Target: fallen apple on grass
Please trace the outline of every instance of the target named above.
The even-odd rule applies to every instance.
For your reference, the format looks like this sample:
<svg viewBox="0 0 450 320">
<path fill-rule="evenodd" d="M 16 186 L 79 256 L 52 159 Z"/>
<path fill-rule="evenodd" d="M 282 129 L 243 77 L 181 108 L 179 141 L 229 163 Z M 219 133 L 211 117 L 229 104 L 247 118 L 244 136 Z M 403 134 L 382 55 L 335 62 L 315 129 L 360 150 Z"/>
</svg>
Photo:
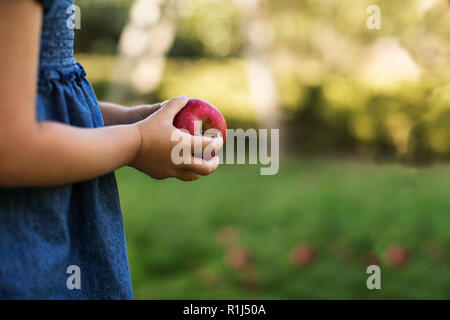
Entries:
<svg viewBox="0 0 450 320">
<path fill-rule="evenodd" d="M 223 116 L 219 110 L 207 102 L 199 99 L 190 99 L 187 103 L 179 112 L 175 117 L 173 121 L 174 126 L 179 129 L 185 129 L 192 135 L 204 135 L 216 137 L 222 137 L 225 143 L 226 137 L 227 125 Z M 214 157 L 216 153 L 212 152 L 210 156 Z"/>
<path fill-rule="evenodd" d="M 251 262 L 251 257 L 250 253 L 247 249 L 240 247 L 233 247 L 228 250 L 226 254 L 226 261 L 230 268 L 237 270 L 247 269 L 250 266 Z"/>
<path fill-rule="evenodd" d="M 291 252 L 291 258 L 292 262 L 296 267 L 303 268 L 307 267 L 311 265 L 315 262 L 317 255 L 317 253 L 315 249 L 306 244 L 299 244 L 294 247 Z"/>
<path fill-rule="evenodd" d="M 387 262 L 389 266 L 399 268 L 404 266 L 408 263 L 410 256 L 408 249 L 398 244 L 393 244 L 388 247 L 385 252 L 385 257 Z"/>
</svg>

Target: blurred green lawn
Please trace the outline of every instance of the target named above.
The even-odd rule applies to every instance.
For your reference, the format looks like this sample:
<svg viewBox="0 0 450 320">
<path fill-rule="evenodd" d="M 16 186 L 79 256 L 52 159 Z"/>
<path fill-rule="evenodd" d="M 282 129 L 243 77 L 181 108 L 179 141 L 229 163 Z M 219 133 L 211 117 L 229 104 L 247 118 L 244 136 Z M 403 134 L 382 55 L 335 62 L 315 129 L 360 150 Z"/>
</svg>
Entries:
<svg viewBox="0 0 450 320">
<path fill-rule="evenodd" d="M 438 165 L 420 170 L 394 165 L 383 165 L 346 161 L 329 161 L 309 159 L 292 159 L 281 164 L 279 175 L 260 176 L 258 166 L 224 165 L 213 175 L 196 182 L 185 183 L 174 180 L 155 181 L 130 168 L 119 169 L 117 174 L 126 228 L 127 241 L 135 298 L 140 299 L 213 299 L 270 298 L 274 299 L 321 298 L 359 298 L 364 299 L 401 298 L 450 299 L 450 166 Z M 251 263 L 243 270 L 236 270 L 230 267 L 225 259 L 226 251 L 217 241 L 217 232 L 225 226 L 233 226 L 240 233 L 240 246 L 250 251 Z M 291 248 L 298 243 L 307 243 L 319 252 L 316 261 L 307 268 L 296 268 L 290 260 Z M 364 258 L 371 251 L 381 258 L 381 290 L 370 291 L 366 287 L 367 274 Z M 398 243 L 408 248 L 411 253 L 408 265 L 400 268 L 389 267 L 383 258 L 385 249 L 392 243 Z"/>
</svg>

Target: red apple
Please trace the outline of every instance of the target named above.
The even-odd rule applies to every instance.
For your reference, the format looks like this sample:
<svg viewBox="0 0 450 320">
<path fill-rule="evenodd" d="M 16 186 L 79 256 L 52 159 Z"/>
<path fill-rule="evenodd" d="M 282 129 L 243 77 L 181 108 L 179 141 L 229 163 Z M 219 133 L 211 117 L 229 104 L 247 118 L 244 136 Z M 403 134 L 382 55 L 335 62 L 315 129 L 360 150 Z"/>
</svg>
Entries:
<svg viewBox="0 0 450 320">
<path fill-rule="evenodd" d="M 315 261 L 317 254 L 315 250 L 309 246 L 305 244 L 299 244 L 294 247 L 291 252 L 291 259 L 293 264 L 297 267 L 306 267 L 310 265 Z"/>
<path fill-rule="evenodd" d="M 226 260 L 228 264 L 232 269 L 239 270 L 246 269 L 250 264 L 250 253 L 247 249 L 240 247 L 235 247 L 229 249 L 226 255 Z"/>
<path fill-rule="evenodd" d="M 408 262 L 409 258 L 409 254 L 408 250 L 404 247 L 400 245 L 396 244 L 393 244 L 386 249 L 385 256 L 387 262 L 390 266 L 395 267 L 401 267 L 405 265 Z"/>
<path fill-rule="evenodd" d="M 219 110 L 212 105 L 200 99 L 190 99 L 184 108 L 183 107 L 174 119 L 173 124 L 176 128 L 188 130 L 191 135 L 203 135 L 206 130 L 211 129 L 216 129 L 221 135 L 224 141 L 226 140 L 226 131 L 227 127 L 225 119 Z M 201 120 L 201 127 L 195 128 L 195 122 L 197 122 Z M 194 132 L 196 128 L 198 132 Z"/>
</svg>

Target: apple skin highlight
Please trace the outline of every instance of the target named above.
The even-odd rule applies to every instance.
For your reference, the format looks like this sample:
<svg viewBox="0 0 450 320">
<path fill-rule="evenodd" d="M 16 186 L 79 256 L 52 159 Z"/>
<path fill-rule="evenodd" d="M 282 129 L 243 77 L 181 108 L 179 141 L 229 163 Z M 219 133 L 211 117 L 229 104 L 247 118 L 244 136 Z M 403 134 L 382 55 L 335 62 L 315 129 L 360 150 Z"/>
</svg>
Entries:
<svg viewBox="0 0 450 320">
<path fill-rule="evenodd" d="M 203 135 L 202 129 L 206 130 L 211 129 L 216 129 L 221 133 L 223 140 L 225 143 L 227 126 L 225 119 L 219 110 L 207 102 L 199 99 L 190 99 L 184 108 L 183 107 L 175 117 L 173 121 L 174 126 L 179 129 L 185 129 L 192 135 Z M 202 128 L 200 128 L 199 132 L 195 132 L 195 122 L 200 121 L 202 122 Z"/>
</svg>

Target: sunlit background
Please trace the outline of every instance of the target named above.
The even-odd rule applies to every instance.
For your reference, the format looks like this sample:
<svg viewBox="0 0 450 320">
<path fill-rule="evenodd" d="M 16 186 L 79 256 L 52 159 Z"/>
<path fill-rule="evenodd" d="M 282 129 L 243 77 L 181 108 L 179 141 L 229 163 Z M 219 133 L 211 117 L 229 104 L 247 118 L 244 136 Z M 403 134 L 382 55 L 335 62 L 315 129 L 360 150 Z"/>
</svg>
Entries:
<svg viewBox="0 0 450 320">
<path fill-rule="evenodd" d="M 81 29 L 76 30 L 76 59 L 84 65 L 99 99 L 129 105 L 153 103 L 182 94 L 210 101 L 222 111 L 230 128 L 280 128 L 282 143 L 280 172 L 274 176 L 260 176 L 259 165 L 223 165 L 214 175 L 193 183 L 152 180 L 130 168 L 117 170 L 135 297 L 140 299 L 195 298 L 334 298 L 426 298 L 450 299 L 450 93 L 450 3 L 445 0 L 366 1 L 360 0 L 76 0 L 81 9 Z M 382 290 L 368 290 L 366 267 L 372 264 L 381 265 Z M 368 29 L 366 22 L 374 14 L 366 9 L 371 5 L 380 6 L 381 29 Z"/>
</svg>

